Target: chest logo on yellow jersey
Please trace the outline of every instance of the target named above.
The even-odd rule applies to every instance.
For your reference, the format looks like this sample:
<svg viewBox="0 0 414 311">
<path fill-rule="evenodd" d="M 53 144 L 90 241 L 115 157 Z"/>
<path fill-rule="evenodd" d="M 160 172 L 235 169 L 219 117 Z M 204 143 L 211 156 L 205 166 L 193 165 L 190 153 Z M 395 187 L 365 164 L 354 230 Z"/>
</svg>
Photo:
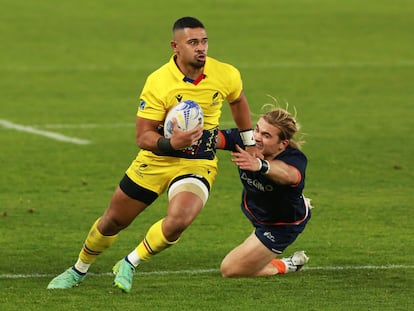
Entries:
<svg viewBox="0 0 414 311">
<path fill-rule="evenodd" d="M 178 102 L 181 102 L 183 98 L 184 97 L 180 94 L 179 94 L 175 96 Z"/>
</svg>

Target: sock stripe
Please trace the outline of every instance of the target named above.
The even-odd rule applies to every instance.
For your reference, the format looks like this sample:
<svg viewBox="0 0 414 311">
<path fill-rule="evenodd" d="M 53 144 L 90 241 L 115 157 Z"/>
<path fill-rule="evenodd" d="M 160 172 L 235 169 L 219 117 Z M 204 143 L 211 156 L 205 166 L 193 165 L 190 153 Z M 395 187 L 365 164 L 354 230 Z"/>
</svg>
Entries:
<svg viewBox="0 0 414 311">
<path fill-rule="evenodd" d="M 86 244 L 84 244 L 83 247 L 84 252 L 88 254 L 88 255 L 95 256 L 99 256 L 97 255 L 101 254 L 101 251 L 95 251 L 89 248 L 88 248 Z"/>
<path fill-rule="evenodd" d="M 273 259 L 271 262 L 272 265 L 278 270 L 278 274 L 285 274 L 287 272 L 287 268 L 285 263 L 282 260 L 278 259 Z"/>
<path fill-rule="evenodd" d="M 152 254 L 156 254 L 155 253 L 148 242 L 148 239 L 147 241 L 146 236 L 143 241 L 143 244 L 145 248 L 148 253 L 154 255 Z"/>
</svg>

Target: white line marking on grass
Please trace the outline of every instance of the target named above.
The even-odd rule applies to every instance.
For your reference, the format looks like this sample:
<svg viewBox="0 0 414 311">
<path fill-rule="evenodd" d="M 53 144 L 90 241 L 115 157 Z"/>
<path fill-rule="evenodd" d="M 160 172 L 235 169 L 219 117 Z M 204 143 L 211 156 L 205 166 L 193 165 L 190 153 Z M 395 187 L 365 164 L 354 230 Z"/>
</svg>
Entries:
<svg viewBox="0 0 414 311">
<path fill-rule="evenodd" d="M 366 266 L 335 266 L 305 267 L 301 270 L 306 271 L 319 270 L 323 271 L 354 270 L 380 270 L 403 269 L 414 269 L 414 265 L 389 265 L 377 266 L 370 265 Z M 138 274 L 145 275 L 180 275 L 193 274 L 195 275 L 211 273 L 217 273 L 221 270 L 217 269 L 199 269 L 197 270 L 189 270 L 167 271 L 138 272 Z M 0 274 L 0 279 L 17 279 L 40 278 L 51 278 L 57 275 L 54 274 Z M 113 276 L 113 273 L 107 272 L 109 273 L 88 273 L 89 276 L 103 277 L 104 276 Z"/>
<path fill-rule="evenodd" d="M 86 123 L 88 124 L 53 124 L 35 125 L 36 127 L 40 127 L 56 129 L 86 129 L 105 128 L 131 128 L 135 127 L 135 123 L 119 123 L 101 124 L 89 123 L 91 124 Z"/>
<path fill-rule="evenodd" d="M 47 131 L 41 130 L 31 126 L 27 126 L 18 124 L 5 120 L 0 119 L 0 126 L 1 126 L 7 129 L 11 129 L 19 131 L 25 132 L 50 138 L 59 141 L 63 142 L 67 142 L 80 145 L 84 145 L 92 143 L 90 141 L 77 138 L 73 137 L 66 136 L 58 133 Z"/>
<path fill-rule="evenodd" d="M 157 271 L 143 272 L 139 272 L 139 274 L 144 275 L 175 275 L 180 274 L 184 275 L 189 274 L 198 274 L 215 273 L 219 272 L 219 269 L 201 269 L 197 270 L 189 270 L 167 271 Z M 17 279 L 38 278 L 51 278 L 57 275 L 53 274 L 0 274 L 0 279 Z M 99 277 L 106 276 L 113 276 L 113 272 L 101 273 L 94 273 L 90 272 L 87 276 L 95 276 Z"/>
<path fill-rule="evenodd" d="M 323 270 L 327 271 L 332 270 L 379 270 L 402 269 L 413 269 L 414 267 L 414 266 L 410 265 L 406 266 L 407 265 L 391 265 L 375 266 L 370 265 L 366 266 L 335 266 L 315 267 L 303 267 L 303 270 Z"/>
</svg>

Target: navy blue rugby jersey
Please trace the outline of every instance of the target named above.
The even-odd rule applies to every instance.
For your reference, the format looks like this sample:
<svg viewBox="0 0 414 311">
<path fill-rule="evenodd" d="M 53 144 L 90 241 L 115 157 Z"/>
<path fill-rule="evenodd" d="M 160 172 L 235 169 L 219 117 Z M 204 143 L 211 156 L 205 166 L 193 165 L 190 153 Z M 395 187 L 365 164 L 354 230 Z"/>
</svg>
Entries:
<svg viewBox="0 0 414 311">
<path fill-rule="evenodd" d="M 307 163 L 307 159 L 303 152 L 295 148 L 289 147 L 274 158 L 297 168 L 301 175 L 301 182 L 297 185 L 282 185 L 272 181 L 259 172 L 252 172 L 239 169 L 240 178 L 243 185 L 242 200 L 241 207 L 246 216 L 255 224 L 272 226 L 277 225 L 292 225 L 299 224 L 307 218 L 309 211 L 305 204 L 303 194 L 302 194 L 305 184 L 305 174 Z M 227 130 L 221 130 L 220 134 L 225 141 L 224 150 L 235 151 L 235 146 L 237 143 L 240 147 L 244 147 L 238 129 L 229 129 Z"/>
</svg>

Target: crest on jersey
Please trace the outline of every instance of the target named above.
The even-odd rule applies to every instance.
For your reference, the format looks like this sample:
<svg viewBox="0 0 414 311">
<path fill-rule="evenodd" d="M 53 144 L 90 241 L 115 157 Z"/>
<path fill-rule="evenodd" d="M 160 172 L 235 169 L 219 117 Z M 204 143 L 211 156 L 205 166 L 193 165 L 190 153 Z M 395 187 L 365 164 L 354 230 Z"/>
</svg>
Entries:
<svg viewBox="0 0 414 311">
<path fill-rule="evenodd" d="M 211 106 L 215 106 L 220 104 L 220 95 L 219 97 L 220 93 L 217 91 L 213 94 L 212 98 L 212 102 Z"/>
</svg>

